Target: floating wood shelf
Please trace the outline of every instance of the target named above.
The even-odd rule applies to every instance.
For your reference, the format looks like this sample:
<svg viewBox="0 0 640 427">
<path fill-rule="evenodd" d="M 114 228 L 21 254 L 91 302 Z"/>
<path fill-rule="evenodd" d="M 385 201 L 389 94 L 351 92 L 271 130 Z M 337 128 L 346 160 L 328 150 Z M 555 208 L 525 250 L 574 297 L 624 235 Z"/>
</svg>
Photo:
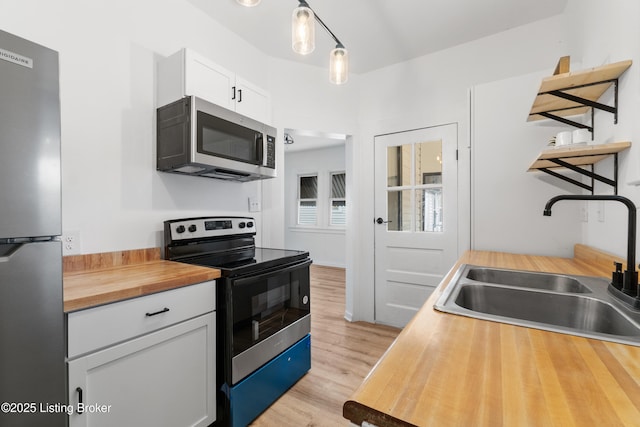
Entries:
<svg viewBox="0 0 640 427">
<path fill-rule="evenodd" d="M 562 57 L 556 69 L 557 74 L 543 79 L 528 117 L 528 121 L 532 121 L 544 119 L 552 119 L 571 126 L 587 129 L 593 133 L 593 110 L 598 109 L 614 114 L 614 123 L 617 123 L 618 99 L 618 79 L 632 64 L 632 60 L 627 60 L 576 72 L 568 72 L 569 57 Z M 600 98 L 613 84 L 614 88 L 614 105 L 612 106 L 597 102 Z M 591 125 L 586 125 L 566 118 L 566 117 L 583 114 L 592 111 Z"/>
<path fill-rule="evenodd" d="M 542 152 L 529 168 L 528 171 L 541 171 L 590 191 L 594 193 L 594 180 L 613 186 L 616 195 L 617 193 L 618 157 L 618 153 L 630 147 L 632 142 L 618 142 L 612 143 L 593 145 L 570 145 L 565 147 L 561 147 L 548 149 Z M 613 179 L 608 178 L 594 173 L 593 168 L 594 164 L 612 155 L 614 156 L 614 175 Z M 566 168 L 591 178 L 591 183 L 590 185 L 563 175 L 555 170 L 551 169 Z M 590 171 L 582 166 L 591 166 Z"/>
</svg>

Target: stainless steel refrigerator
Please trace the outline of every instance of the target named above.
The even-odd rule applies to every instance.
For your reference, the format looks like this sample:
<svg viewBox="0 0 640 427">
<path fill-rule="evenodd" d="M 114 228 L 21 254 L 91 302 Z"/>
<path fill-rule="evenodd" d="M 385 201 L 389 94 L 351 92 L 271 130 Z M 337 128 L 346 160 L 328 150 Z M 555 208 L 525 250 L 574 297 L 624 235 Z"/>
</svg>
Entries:
<svg viewBox="0 0 640 427">
<path fill-rule="evenodd" d="M 57 52 L 0 30 L 0 406 L 0 427 L 66 426 L 66 413 L 54 405 L 66 405 L 66 388 L 65 341 L 62 284 L 61 206 L 60 115 L 58 57 Z"/>
</svg>

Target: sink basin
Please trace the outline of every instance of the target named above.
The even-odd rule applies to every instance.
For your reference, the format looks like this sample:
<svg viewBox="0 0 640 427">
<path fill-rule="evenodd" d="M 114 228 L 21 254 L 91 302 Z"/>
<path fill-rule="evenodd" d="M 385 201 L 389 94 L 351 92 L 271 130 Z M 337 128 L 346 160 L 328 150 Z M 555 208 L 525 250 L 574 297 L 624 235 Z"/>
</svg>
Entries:
<svg viewBox="0 0 640 427">
<path fill-rule="evenodd" d="M 589 332 L 629 336 L 639 335 L 638 327 L 611 305 L 593 298 L 586 298 L 573 295 L 543 293 L 523 290 L 481 285 L 477 286 L 464 285 L 460 289 L 455 301 L 457 305 L 466 309 L 482 313 L 547 324 L 576 329 Z"/>
<path fill-rule="evenodd" d="M 543 289 L 560 292 L 581 293 L 587 293 L 591 292 L 587 287 L 580 283 L 577 279 L 563 275 L 508 270 L 504 270 L 488 268 L 470 268 L 466 277 L 472 280 L 488 283 L 530 288 Z"/>
<path fill-rule="evenodd" d="M 640 346 L 640 312 L 621 303 L 607 292 L 608 281 L 602 278 L 541 273 L 491 268 L 478 266 L 462 265 L 434 306 L 437 310 L 453 314 L 585 337 Z"/>
</svg>

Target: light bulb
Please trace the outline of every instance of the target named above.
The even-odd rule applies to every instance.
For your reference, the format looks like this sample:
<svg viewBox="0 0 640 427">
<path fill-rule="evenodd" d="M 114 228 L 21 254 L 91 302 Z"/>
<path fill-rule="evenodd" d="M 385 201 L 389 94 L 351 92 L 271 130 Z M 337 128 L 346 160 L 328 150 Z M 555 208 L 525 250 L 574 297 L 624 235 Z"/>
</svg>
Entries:
<svg viewBox="0 0 640 427">
<path fill-rule="evenodd" d="M 258 5 L 261 1 L 262 0 L 235 0 L 241 5 L 247 7 L 253 7 Z"/>
<path fill-rule="evenodd" d="M 315 47 L 315 17 L 313 11 L 308 7 L 304 6 L 300 6 L 295 8 L 292 15 L 292 49 L 297 53 L 304 55 L 311 53 Z"/>
<path fill-rule="evenodd" d="M 330 81 L 335 84 L 342 84 L 347 82 L 348 78 L 348 54 L 347 50 L 343 47 L 339 45 L 331 51 L 330 56 Z"/>
</svg>

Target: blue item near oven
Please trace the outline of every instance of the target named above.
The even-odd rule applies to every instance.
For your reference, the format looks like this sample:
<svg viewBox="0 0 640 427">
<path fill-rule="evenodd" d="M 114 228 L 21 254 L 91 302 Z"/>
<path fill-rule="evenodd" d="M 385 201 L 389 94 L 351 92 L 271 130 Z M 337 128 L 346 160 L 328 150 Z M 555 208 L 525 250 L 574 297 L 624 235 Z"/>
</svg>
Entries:
<svg viewBox="0 0 640 427">
<path fill-rule="evenodd" d="M 275 358 L 231 388 L 227 392 L 230 403 L 230 426 L 235 427 L 245 427 L 259 415 L 309 371 L 311 364 L 311 338 L 309 334 Z"/>
</svg>

